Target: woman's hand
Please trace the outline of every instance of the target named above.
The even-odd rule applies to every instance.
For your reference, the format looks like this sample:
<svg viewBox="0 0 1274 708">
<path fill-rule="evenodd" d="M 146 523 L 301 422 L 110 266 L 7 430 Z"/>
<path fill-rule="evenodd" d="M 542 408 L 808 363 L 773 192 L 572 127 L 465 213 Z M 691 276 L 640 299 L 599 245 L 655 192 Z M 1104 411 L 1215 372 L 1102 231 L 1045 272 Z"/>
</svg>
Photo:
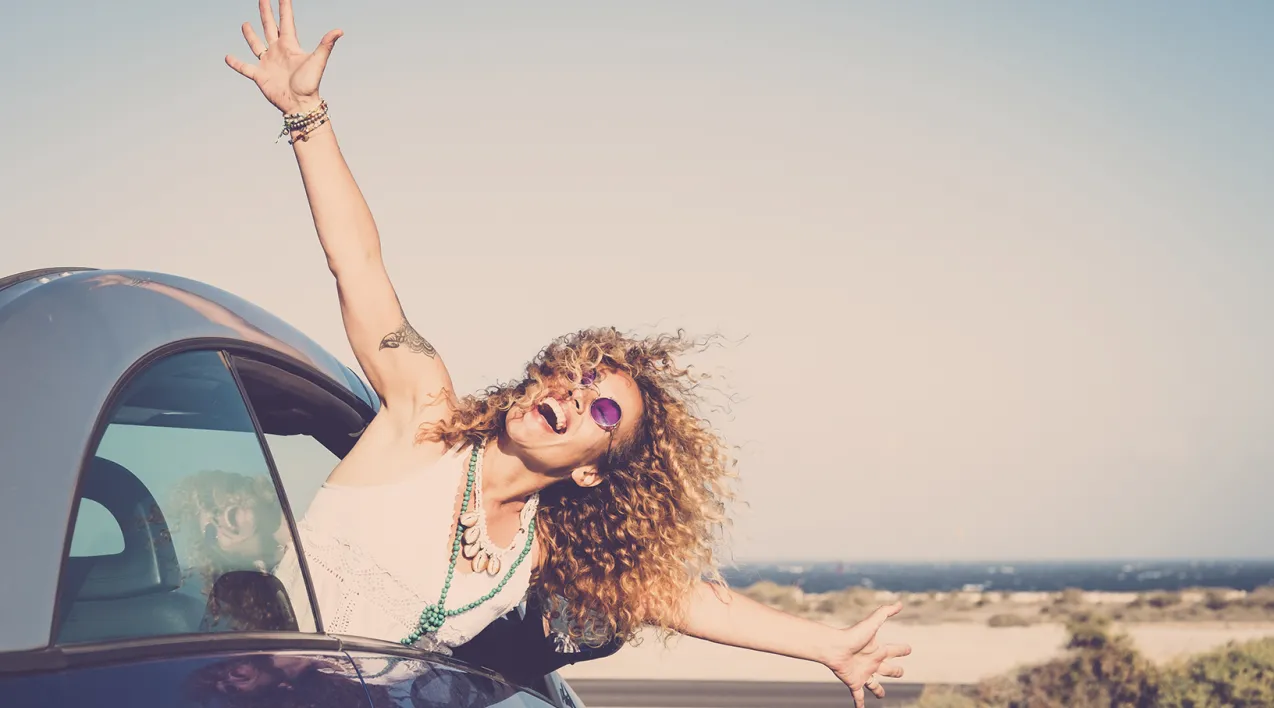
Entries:
<svg viewBox="0 0 1274 708">
<path fill-rule="evenodd" d="M 874 675 L 902 677 L 903 669 L 883 663 L 889 659 L 910 655 L 910 647 L 903 645 L 878 645 L 876 635 L 887 620 L 902 610 L 901 602 L 880 607 L 865 620 L 848 629 L 839 629 L 766 606 L 737 592 L 712 583 L 700 582 L 690 596 L 685 614 L 672 628 L 685 634 L 725 645 L 761 651 L 794 658 L 819 662 L 832 670 L 852 691 L 858 708 L 864 708 L 866 689 L 881 698 L 885 692 Z"/>
<path fill-rule="evenodd" d="M 903 668 L 884 663 L 890 659 L 906 656 L 911 653 L 910 646 L 897 644 L 881 644 L 877 642 L 876 635 L 886 620 L 895 615 L 903 608 L 900 602 L 878 609 L 865 619 L 857 624 L 841 631 L 840 641 L 823 662 L 850 688 L 857 708 L 865 708 L 865 692 L 869 690 L 878 698 L 884 698 L 885 690 L 876 679 L 877 675 L 898 678 L 903 675 Z"/>
<path fill-rule="evenodd" d="M 328 59 L 336 41 L 343 33 L 338 29 L 326 34 L 312 53 L 305 53 L 299 45 L 296 33 L 291 0 L 279 0 L 279 23 L 276 25 L 269 0 L 258 0 L 265 41 L 258 38 L 250 23 L 243 23 L 242 31 L 250 49 L 260 62 L 255 65 L 247 64 L 228 54 L 225 60 L 229 66 L 242 75 L 254 81 L 268 101 L 285 114 L 292 114 L 311 110 L 319 105 L 319 85 Z"/>
</svg>

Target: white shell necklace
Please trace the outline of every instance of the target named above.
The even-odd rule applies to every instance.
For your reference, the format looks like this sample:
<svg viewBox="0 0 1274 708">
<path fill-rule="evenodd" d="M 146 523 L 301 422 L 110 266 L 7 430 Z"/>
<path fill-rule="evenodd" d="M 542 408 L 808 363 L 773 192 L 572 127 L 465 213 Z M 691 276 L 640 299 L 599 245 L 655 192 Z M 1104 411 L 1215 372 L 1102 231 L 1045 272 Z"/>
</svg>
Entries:
<svg viewBox="0 0 1274 708">
<path fill-rule="evenodd" d="M 485 572 L 492 576 L 498 575 L 505 564 L 505 557 L 513 552 L 527 533 L 529 522 L 535 515 L 538 505 L 539 496 L 538 492 L 530 496 L 519 515 L 519 529 L 507 547 L 501 547 L 492 541 L 488 533 L 485 508 L 483 502 L 483 486 L 482 471 L 484 455 L 479 455 L 475 471 L 473 510 L 462 515 L 459 520 L 461 525 L 465 527 L 462 537 L 461 551 L 465 559 L 469 559 L 474 573 Z"/>
</svg>

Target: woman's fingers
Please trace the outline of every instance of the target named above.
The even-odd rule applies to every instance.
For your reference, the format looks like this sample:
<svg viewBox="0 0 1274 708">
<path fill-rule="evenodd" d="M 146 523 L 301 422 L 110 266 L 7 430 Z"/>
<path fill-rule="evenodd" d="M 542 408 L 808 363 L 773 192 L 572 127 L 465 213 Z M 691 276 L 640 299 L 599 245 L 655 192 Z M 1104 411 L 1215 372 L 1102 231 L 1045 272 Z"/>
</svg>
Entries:
<svg viewBox="0 0 1274 708">
<path fill-rule="evenodd" d="M 902 667 L 891 665 L 893 664 L 882 663 L 878 668 L 876 673 L 881 676 L 892 678 L 901 678 L 904 674 L 904 670 Z"/>
<path fill-rule="evenodd" d="M 259 0 L 259 9 L 266 42 L 272 44 L 278 40 L 279 36 L 279 30 L 274 18 L 270 0 Z"/>
<path fill-rule="evenodd" d="M 885 652 L 886 658 L 895 658 L 908 656 L 911 652 L 911 646 L 904 644 L 888 644 L 885 648 Z"/>
<path fill-rule="evenodd" d="M 242 26 L 243 35 L 251 51 L 255 57 L 260 58 L 261 54 L 267 49 L 267 44 L 257 36 L 250 23 L 245 22 Z"/>
<path fill-rule="evenodd" d="M 255 81 L 255 73 L 256 67 L 245 63 L 230 55 L 226 55 L 225 60 L 228 66 L 248 79 Z"/>
<path fill-rule="evenodd" d="M 278 29 L 281 37 L 296 38 L 296 31 L 291 0 L 279 0 L 279 25 Z"/>
<path fill-rule="evenodd" d="M 330 56 L 336 42 L 343 34 L 342 30 L 336 29 L 326 34 L 320 41 L 313 54 L 324 67 Z M 280 1 L 287 2 L 285 0 Z"/>
</svg>

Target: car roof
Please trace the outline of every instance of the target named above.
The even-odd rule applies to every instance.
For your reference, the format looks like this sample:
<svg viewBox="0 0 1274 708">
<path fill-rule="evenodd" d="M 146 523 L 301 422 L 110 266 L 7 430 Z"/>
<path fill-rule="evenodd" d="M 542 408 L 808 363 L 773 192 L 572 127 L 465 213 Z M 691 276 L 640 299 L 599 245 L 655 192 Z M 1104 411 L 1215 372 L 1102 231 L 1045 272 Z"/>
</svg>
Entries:
<svg viewBox="0 0 1274 708">
<path fill-rule="evenodd" d="M 358 376 L 307 336 L 265 310 L 223 290 L 191 279 L 153 272 L 72 268 L 39 270 L 0 279 L 0 487 L 0 652 L 36 649 L 49 645 L 58 583 L 79 474 L 101 416 L 120 380 L 135 367 L 181 347 L 203 345 L 251 350 L 324 379 L 352 393 L 375 409 L 378 404 Z M 158 287 L 134 287 L 142 279 Z"/>
</svg>

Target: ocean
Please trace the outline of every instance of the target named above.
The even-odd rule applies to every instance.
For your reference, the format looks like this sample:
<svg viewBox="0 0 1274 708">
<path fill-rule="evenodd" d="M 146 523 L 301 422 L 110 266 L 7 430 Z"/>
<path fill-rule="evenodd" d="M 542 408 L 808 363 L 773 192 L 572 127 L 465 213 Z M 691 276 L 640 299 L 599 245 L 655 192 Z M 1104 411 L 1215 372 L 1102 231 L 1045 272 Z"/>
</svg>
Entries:
<svg viewBox="0 0 1274 708">
<path fill-rule="evenodd" d="M 857 586 L 899 592 L 1004 591 L 1059 591 L 1070 588 L 1092 591 L 1123 592 L 1149 592 L 1201 587 L 1249 590 L 1265 585 L 1274 585 L 1274 560 L 1163 560 L 1159 561 L 1105 561 L 942 563 L 744 563 L 724 573 L 731 586 L 742 587 L 765 579 L 784 585 L 796 585 L 808 592 L 826 592 Z"/>
</svg>

